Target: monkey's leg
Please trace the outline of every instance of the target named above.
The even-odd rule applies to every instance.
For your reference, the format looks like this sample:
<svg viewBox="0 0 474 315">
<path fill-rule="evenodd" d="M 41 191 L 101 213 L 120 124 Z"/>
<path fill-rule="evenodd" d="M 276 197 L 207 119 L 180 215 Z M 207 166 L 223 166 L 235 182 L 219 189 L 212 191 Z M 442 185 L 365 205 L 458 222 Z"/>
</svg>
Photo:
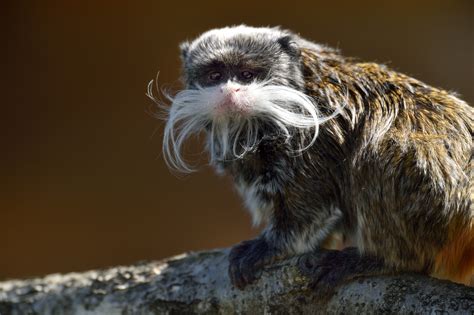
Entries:
<svg viewBox="0 0 474 315">
<path fill-rule="evenodd" d="M 229 259 L 229 275 L 233 284 L 241 289 L 246 285 L 253 282 L 261 276 L 262 269 L 266 265 L 289 256 L 314 251 L 326 238 L 333 230 L 327 227 L 334 227 L 340 216 L 339 212 L 334 213 L 328 212 L 326 218 L 311 224 L 306 224 L 305 227 L 299 226 L 295 229 L 289 229 L 285 230 L 278 226 L 276 220 L 266 229 L 262 235 L 253 240 L 245 241 L 235 246 L 231 251 Z M 320 228 L 324 225 L 326 228 Z"/>
<path fill-rule="evenodd" d="M 337 250 L 324 250 L 326 251 L 313 250 L 303 255 L 299 260 L 299 266 L 303 273 L 312 279 L 312 288 L 321 288 L 324 292 L 328 288 L 333 288 L 347 280 L 364 275 L 386 273 L 387 269 L 381 260 L 374 257 L 361 255 L 356 248 L 351 247 L 341 251 Z M 233 247 L 229 256 L 229 275 L 233 284 L 240 289 L 260 278 L 264 266 L 271 264 L 294 253 L 286 250 L 277 248 L 262 235 L 254 240 L 244 241 Z"/>
</svg>

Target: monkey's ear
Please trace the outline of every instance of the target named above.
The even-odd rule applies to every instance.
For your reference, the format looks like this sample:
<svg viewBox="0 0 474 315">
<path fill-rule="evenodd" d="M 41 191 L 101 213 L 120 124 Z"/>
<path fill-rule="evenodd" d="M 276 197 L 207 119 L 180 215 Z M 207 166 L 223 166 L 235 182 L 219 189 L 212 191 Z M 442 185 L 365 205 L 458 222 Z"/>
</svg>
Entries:
<svg viewBox="0 0 474 315">
<path fill-rule="evenodd" d="M 291 56 L 293 57 L 297 57 L 300 55 L 300 51 L 298 46 L 293 35 L 284 35 L 278 39 L 278 42 L 282 49 L 286 52 Z"/>
<path fill-rule="evenodd" d="M 186 41 L 184 42 L 182 42 L 179 46 L 180 50 L 180 54 L 182 62 L 184 63 L 186 60 L 188 55 L 190 44 L 190 42 Z"/>
</svg>

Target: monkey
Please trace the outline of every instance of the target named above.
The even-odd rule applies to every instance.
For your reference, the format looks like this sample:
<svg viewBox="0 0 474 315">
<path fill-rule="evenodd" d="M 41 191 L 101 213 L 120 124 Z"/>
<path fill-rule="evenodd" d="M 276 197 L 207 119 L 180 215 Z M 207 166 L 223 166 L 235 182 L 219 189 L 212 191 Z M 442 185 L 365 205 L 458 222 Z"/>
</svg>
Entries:
<svg viewBox="0 0 474 315">
<path fill-rule="evenodd" d="M 210 164 L 217 172 L 231 177 L 255 225 L 266 224 L 260 236 L 234 246 L 229 255 L 229 276 L 234 286 L 242 290 L 260 277 L 263 267 L 282 258 L 315 252 L 338 235 L 348 247 L 326 253 L 319 262 L 320 274 L 313 279 L 315 285 L 330 288 L 357 276 L 415 272 L 468 285 L 474 271 L 473 140 L 474 110 L 454 93 L 433 87 L 381 64 L 345 57 L 336 49 L 310 41 L 291 31 L 276 27 L 255 27 L 240 25 L 209 30 L 192 41 L 185 41 L 180 46 L 185 88 L 170 98 L 171 105 L 166 108 L 162 155 L 170 169 L 190 173 L 196 170 L 182 155 L 182 145 L 193 134 L 204 134 Z M 309 257 L 303 264 L 310 269 L 314 267 Z M 148 92 L 153 98 L 151 83 Z"/>
</svg>

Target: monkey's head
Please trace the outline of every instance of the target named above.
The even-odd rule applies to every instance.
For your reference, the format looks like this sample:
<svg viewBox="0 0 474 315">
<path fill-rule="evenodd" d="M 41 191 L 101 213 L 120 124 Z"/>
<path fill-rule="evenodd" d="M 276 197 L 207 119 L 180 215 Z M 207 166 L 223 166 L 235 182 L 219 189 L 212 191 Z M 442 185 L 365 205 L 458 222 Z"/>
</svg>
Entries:
<svg viewBox="0 0 474 315">
<path fill-rule="evenodd" d="M 172 103 L 168 110 L 163 146 L 164 154 L 169 167 L 183 171 L 191 171 L 181 154 L 182 143 L 191 135 L 203 131 L 207 134 L 207 148 L 210 154 L 211 163 L 241 159 L 249 152 L 256 150 L 263 139 L 277 139 L 295 143 L 294 152 L 300 152 L 313 144 L 318 133 L 318 126 L 325 119 L 319 116 L 315 100 L 304 93 L 304 81 L 299 43 L 307 42 L 296 35 L 278 28 L 258 28 L 243 26 L 237 26 L 208 31 L 191 42 L 185 42 L 180 45 L 183 64 L 183 74 L 186 88 L 171 98 Z"/>
</svg>

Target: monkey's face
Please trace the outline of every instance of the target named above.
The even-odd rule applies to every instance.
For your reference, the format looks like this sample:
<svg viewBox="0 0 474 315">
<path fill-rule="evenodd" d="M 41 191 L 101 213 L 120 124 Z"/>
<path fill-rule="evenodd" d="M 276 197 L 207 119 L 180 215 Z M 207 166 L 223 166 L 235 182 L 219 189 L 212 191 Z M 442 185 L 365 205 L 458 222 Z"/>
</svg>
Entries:
<svg viewBox="0 0 474 315">
<path fill-rule="evenodd" d="M 313 143 L 321 120 L 313 100 L 304 93 L 304 85 L 299 50 L 293 39 L 297 36 L 277 29 L 240 26 L 214 30 L 205 33 L 192 42 L 186 42 L 181 45 L 181 54 L 184 66 L 184 76 L 186 88 L 172 98 L 164 134 L 164 155 L 170 167 L 184 171 L 191 170 L 182 158 L 180 150 L 183 143 L 190 135 L 204 130 L 207 135 L 211 163 L 242 158 L 249 152 L 256 149 L 262 139 L 271 137 L 290 141 L 297 133 L 301 139 L 294 151 L 304 149 Z"/>
</svg>

